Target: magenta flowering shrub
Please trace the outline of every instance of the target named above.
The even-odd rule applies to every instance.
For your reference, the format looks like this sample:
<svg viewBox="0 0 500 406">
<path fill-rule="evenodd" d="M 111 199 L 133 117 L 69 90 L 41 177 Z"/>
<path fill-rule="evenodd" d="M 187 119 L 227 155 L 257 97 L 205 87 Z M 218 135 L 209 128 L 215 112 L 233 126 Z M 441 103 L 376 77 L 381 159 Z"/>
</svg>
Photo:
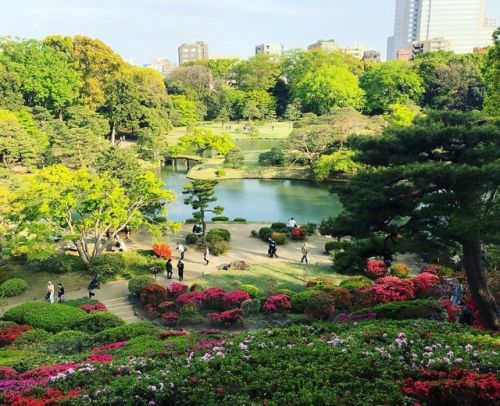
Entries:
<svg viewBox="0 0 500 406">
<path fill-rule="evenodd" d="M 415 298 L 414 287 L 412 281 L 408 279 L 402 279 L 392 276 L 387 276 L 376 280 L 374 285 L 364 288 L 359 289 L 359 293 L 362 295 L 366 295 L 366 300 L 371 304 L 387 303 L 389 302 L 411 300 Z"/>
<path fill-rule="evenodd" d="M 11 368 L 3 366 L 0 366 L 0 380 L 7 380 L 14 379 L 17 377 L 18 373 L 17 371 Z"/>
<path fill-rule="evenodd" d="M 264 311 L 271 313 L 279 312 L 283 312 L 290 311 L 292 306 L 291 305 L 291 299 L 289 295 L 283 294 L 276 294 L 268 297 L 262 307 Z"/>
<path fill-rule="evenodd" d="M 226 292 L 224 289 L 217 287 L 211 287 L 204 290 L 203 293 L 204 297 L 203 298 L 203 306 L 208 309 L 222 309 L 222 302 Z"/>
<path fill-rule="evenodd" d="M 425 272 L 415 276 L 410 280 L 413 284 L 416 295 L 420 297 L 428 295 L 439 283 L 440 279 L 438 275 L 429 272 Z"/>
<path fill-rule="evenodd" d="M 243 302 L 250 299 L 250 295 L 246 292 L 240 290 L 239 292 L 238 290 L 236 291 L 227 292 L 223 297 L 222 302 L 224 306 L 224 307 L 229 308 L 240 307 Z"/>
<path fill-rule="evenodd" d="M 105 363 L 113 361 L 113 356 L 109 354 L 92 354 L 88 356 L 87 361 L 92 362 L 101 363 Z"/>
<path fill-rule="evenodd" d="M 92 312 L 93 311 L 107 311 L 107 310 L 104 304 L 100 303 L 96 304 L 79 305 L 80 308 L 88 313 Z"/>
<path fill-rule="evenodd" d="M 180 307 L 184 306 L 185 305 L 192 305 L 196 307 L 200 306 L 204 298 L 204 296 L 203 292 L 191 291 L 193 292 L 187 292 L 180 295 L 176 298 L 175 303 Z"/>
<path fill-rule="evenodd" d="M 238 321 L 243 321 L 243 311 L 240 309 L 233 309 L 219 313 L 213 313 L 209 314 L 209 317 L 212 321 L 217 322 L 221 322 L 224 324 L 228 325 L 233 324 Z"/>
<path fill-rule="evenodd" d="M 372 277 L 379 278 L 384 277 L 388 272 L 388 270 L 383 260 L 369 260 L 367 262 L 365 271 L 368 275 Z"/>
<path fill-rule="evenodd" d="M 179 321 L 180 317 L 178 313 L 174 312 L 168 312 L 162 315 L 162 319 L 165 323 L 170 324 L 175 324 Z"/>
<path fill-rule="evenodd" d="M 171 282 L 171 283 L 167 285 L 167 289 L 168 295 L 175 298 L 176 297 L 188 291 L 188 286 L 184 284 L 177 282 Z"/>
<path fill-rule="evenodd" d="M 421 270 L 421 273 L 432 273 L 430 274 L 438 275 L 439 270 L 440 266 L 435 264 L 427 264 L 423 266 Z"/>
<path fill-rule="evenodd" d="M 91 352 L 94 353 L 109 351 L 114 349 L 123 347 L 124 346 L 129 342 L 127 341 L 120 341 L 101 346 L 97 346 L 92 348 Z"/>
</svg>

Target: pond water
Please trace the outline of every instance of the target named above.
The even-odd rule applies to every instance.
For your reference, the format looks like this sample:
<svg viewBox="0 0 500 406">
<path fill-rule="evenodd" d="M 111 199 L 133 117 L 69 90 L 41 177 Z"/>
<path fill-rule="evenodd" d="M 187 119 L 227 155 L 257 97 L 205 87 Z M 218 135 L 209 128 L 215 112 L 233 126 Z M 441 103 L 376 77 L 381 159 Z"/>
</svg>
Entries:
<svg viewBox="0 0 500 406">
<path fill-rule="evenodd" d="M 221 181 L 216 188 L 216 194 L 218 201 L 213 205 L 222 205 L 225 209 L 223 215 L 228 217 L 232 220 L 236 217 L 243 217 L 250 221 L 285 221 L 293 216 L 299 223 L 310 222 L 316 222 L 338 214 L 342 208 L 337 195 L 330 192 L 329 187 L 324 185 L 317 185 L 310 181 L 284 180 L 236 179 Z M 174 171 L 170 166 L 166 166 L 161 169 L 161 177 L 167 188 L 175 191 L 177 198 L 175 202 L 169 205 L 168 218 L 173 220 L 181 221 L 192 217 L 192 208 L 183 204 L 182 186 L 190 181 L 186 177 L 186 172 L 181 170 Z"/>
</svg>

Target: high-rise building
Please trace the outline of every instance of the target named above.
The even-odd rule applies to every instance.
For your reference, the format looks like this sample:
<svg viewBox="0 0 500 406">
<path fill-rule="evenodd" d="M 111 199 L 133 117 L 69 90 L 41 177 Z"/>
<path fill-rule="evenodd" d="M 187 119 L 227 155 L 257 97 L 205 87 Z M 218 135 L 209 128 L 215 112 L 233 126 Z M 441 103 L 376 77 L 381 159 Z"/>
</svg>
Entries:
<svg viewBox="0 0 500 406">
<path fill-rule="evenodd" d="M 178 50 L 179 62 L 179 66 L 186 62 L 194 61 L 204 59 L 208 59 L 208 44 L 202 41 L 197 41 L 193 44 L 184 43 L 179 46 Z"/>
<path fill-rule="evenodd" d="M 166 59 L 157 58 L 150 64 L 148 64 L 143 66 L 148 67 L 156 70 L 161 73 L 164 77 L 166 77 L 178 66 L 174 63 L 173 63 Z"/>
<path fill-rule="evenodd" d="M 265 44 L 256 45 L 255 50 L 255 54 L 281 55 L 283 54 L 284 50 L 284 49 L 283 45 L 276 43 L 263 43 Z"/>
<path fill-rule="evenodd" d="M 338 51 L 340 47 L 339 48 L 339 44 L 333 39 L 329 39 L 331 40 L 320 40 L 315 43 L 308 46 L 307 48 L 308 50 L 319 49 L 326 51 Z"/>
<path fill-rule="evenodd" d="M 482 47 L 490 45 L 492 41 L 491 37 L 496 25 L 495 21 L 487 18 L 485 7 L 486 0 L 397 0 L 394 30 L 394 35 L 388 39 L 387 59 L 395 59 L 397 51 L 404 48 L 413 41 L 427 41 L 439 38 L 450 42 L 452 51 L 462 54 L 472 52 L 475 47 Z"/>
</svg>

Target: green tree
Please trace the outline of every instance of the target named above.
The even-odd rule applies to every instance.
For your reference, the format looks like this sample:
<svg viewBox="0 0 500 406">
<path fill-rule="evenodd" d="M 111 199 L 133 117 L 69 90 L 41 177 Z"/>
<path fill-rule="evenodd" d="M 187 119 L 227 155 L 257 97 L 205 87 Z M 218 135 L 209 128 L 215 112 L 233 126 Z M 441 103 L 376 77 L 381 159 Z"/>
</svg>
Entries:
<svg viewBox="0 0 500 406">
<path fill-rule="evenodd" d="M 209 208 L 211 203 L 217 201 L 217 197 L 215 195 L 215 188 L 219 182 L 212 180 L 195 180 L 184 186 L 183 194 L 188 195 L 184 200 L 184 204 L 191 205 L 194 211 L 193 216 L 198 219 L 199 219 L 202 224 L 203 231 L 202 238 L 204 243 L 206 239 L 206 224 L 205 215 L 208 211 L 220 215 L 224 210 L 224 208 L 220 206 L 216 206 L 212 209 Z"/>
<path fill-rule="evenodd" d="M 224 127 L 225 123 L 227 123 L 230 119 L 230 114 L 227 108 L 225 107 L 223 108 L 222 108 L 216 118 L 216 121 L 218 121 L 221 123 L 221 127 Z"/>
<path fill-rule="evenodd" d="M 471 113 L 443 112 L 430 114 L 425 118 L 418 119 L 413 127 L 390 129 L 380 138 L 357 137 L 352 140 L 359 152 L 360 162 L 371 166 L 372 170 L 360 172 L 352 178 L 341 194 L 341 201 L 346 211 L 339 221 L 339 229 L 345 229 L 356 237 L 364 237 L 378 231 L 392 235 L 399 234 L 405 239 L 429 246 L 447 247 L 451 250 L 461 245 L 463 252 L 463 263 L 473 299 L 478 306 L 482 318 L 489 328 L 499 328 L 499 310 L 489 289 L 485 271 L 481 264 L 481 243 L 498 243 L 500 226 L 500 207 L 498 199 L 498 189 L 500 182 L 500 122 L 486 120 L 479 114 Z"/>
<path fill-rule="evenodd" d="M 191 148 L 194 149 L 195 153 L 200 156 L 203 156 L 206 151 L 215 150 L 218 154 L 223 155 L 227 154 L 230 149 L 234 147 L 230 134 L 225 132 L 216 133 L 208 129 L 200 128 L 195 128 L 189 133 L 183 136 L 179 139 L 178 148 L 185 151 Z"/>
<path fill-rule="evenodd" d="M 500 28 L 495 31 L 493 37 L 494 43 L 489 50 L 484 65 L 484 75 L 487 88 L 487 96 L 484 104 L 485 110 L 487 113 L 493 116 L 500 116 Z"/>
<path fill-rule="evenodd" d="M 204 66 L 197 65 L 187 66 L 184 65 L 177 68 L 170 73 L 167 79 L 167 86 L 170 94 L 184 94 L 188 99 L 192 100 L 201 99 L 203 95 L 211 91 L 213 81 L 210 69 Z"/>
<path fill-rule="evenodd" d="M 267 91 L 271 89 L 276 83 L 281 71 L 281 63 L 279 59 L 267 54 L 259 54 L 252 57 L 236 66 L 236 76 L 237 86 L 242 90 L 248 90 L 246 91 L 256 90 Z"/>
<path fill-rule="evenodd" d="M 245 158 L 241 151 L 241 149 L 237 147 L 234 147 L 229 150 L 225 156 L 224 161 L 224 165 L 233 168 L 240 168 L 243 164 L 245 160 Z"/>
<path fill-rule="evenodd" d="M 21 90 L 21 81 L 18 75 L 14 73 L 7 70 L 1 54 L 0 52 L 0 108 L 3 108 L 14 111 L 18 110 L 22 107 L 24 102 L 23 97 Z"/>
<path fill-rule="evenodd" d="M 387 121 L 391 124 L 397 126 L 407 127 L 411 125 L 414 119 L 418 116 L 420 112 L 420 107 L 413 105 L 402 105 L 397 103 L 389 106 L 390 110 L 387 116 Z"/>
<path fill-rule="evenodd" d="M 106 118 L 85 106 L 74 106 L 67 109 L 64 116 L 66 124 L 69 128 L 83 128 L 87 129 L 94 134 L 104 139 L 110 132 L 110 127 Z"/>
<path fill-rule="evenodd" d="M 361 76 L 360 83 L 361 87 L 366 93 L 366 111 L 371 114 L 381 114 L 389 111 L 392 104 L 407 104 L 412 102 L 417 104 L 421 101 L 424 90 L 422 81 L 418 74 L 413 70 L 410 63 L 401 61 L 391 61 L 376 65 Z"/>
<path fill-rule="evenodd" d="M 319 157 L 326 152 L 328 148 L 334 143 L 334 136 L 331 127 L 327 125 L 313 125 L 294 129 L 285 141 L 285 148 L 290 151 L 298 151 L 307 162 L 311 170 L 314 170 L 314 166 Z"/>
<path fill-rule="evenodd" d="M 252 121 L 253 119 L 258 118 L 257 119 L 262 117 L 261 112 L 256 101 L 251 99 L 249 99 L 245 104 L 245 106 L 242 113 L 243 115 L 248 121 Z"/>
<path fill-rule="evenodd" d="M 174 126 L 190 126 L 203 119 L 199 115 L 198 109 L 195 101 L 189 100 L 183 95 L 175 95 L 171 97 L 174 110 L 172 119 Z"/>
<path fill-rule="evenodd" d="M 314 167 L 314 176 L 316 180 L 323 181 L 333 176 L 340 175 L 352 175 L 359 171 L 362 167 L 362 165 L 354 160 L 356 152 L 347 148 L 343 148 L 333 152 L 330 154 L 321 156 L 317 161 Z"/>
<path fill-rule="evenodd" d="M 312 112 L 319 114 L 326 114 L 334 107 L 345 107 L 362 108 L 364 92 L 359 86 L 358 78 L 346 68 L 341 66 L 324 66 L 314 71 L 307 72 L 296 86 L 295 95 L 300 101 L 305 111 Z"/>
<path fill-rule="evenodd" d="M 290 121 L 292 126 L 295 121 L 296 121 L 301 118 L 302 114 L 301 109 L 301 105 L 299 101 L 295 99 L 292 103 L 288 104 L 284 116 L 285 119 Z"/>
</svg>

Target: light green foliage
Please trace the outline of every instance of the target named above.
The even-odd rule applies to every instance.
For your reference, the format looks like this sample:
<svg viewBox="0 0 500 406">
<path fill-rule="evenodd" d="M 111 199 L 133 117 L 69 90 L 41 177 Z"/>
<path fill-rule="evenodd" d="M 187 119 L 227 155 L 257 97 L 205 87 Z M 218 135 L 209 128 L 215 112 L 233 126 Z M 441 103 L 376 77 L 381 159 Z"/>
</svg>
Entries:
<svg viewBox="0 0 500 406">
<path fill-rule="evenodd" d="M 183 95 L 172 95 L 171 98 L 174 109 L 173 124 L 177 126 L 188 126 L 194 124 L 199 121 L 204 117 L 200 117 L 196 102 L 188 99 Z"/>
<path fill-rule="evenodd" d="M 361 164 L 353 159 L 356 153 L 352 150 L 348 149 L 340 149 L 329 154 L 321 156 L 316 162 L 314 169 L 314 175 L 317 180 L 324 180 L 337 174 L 343 174 L 352 175 L 362 168 Z"/>
<path fill-rule="evenodd" d="M 223 132 L 217 133 L 205 128 L 196 128 L 180 138 L 177 148 L 181 151 L 186 151 L 192 148 L 198 156 L 202 156 L 206 151 L 215 150 L 218 154 L 225 155 L 234 147 L 230 134 Z"/>
<path fill-rule="evenodd" d="M 368 113 L 377 114 L 387 112 L 391 109 L 389 106 L 396 103 L 403 104 L 420 102 L 424 91 L 422 80 L 416 72 L 412 68 L 410 63 L 402 61 L 389 61 L 382 64 L 376 65 L 362 75 L 360 81 L 360 85 L 366 93 L 366 104 L 365 108 Z"/>
<path fill-rule="evenodd" d="M 413 105 L 402 105 L 397 103 L 389 105 L 390 112 L 387 116 L 387 121 L 391 124 L 397 126 L 403 127 L 407 127 L 411 125 L 416 116 L 420 113 L 420 107 Z"/>
<path fill-rule="evenodd" d="M 245 158 L 241 151 L 241 149 L 236 147 L 229 150 L 224 159 L 224 165 L 233 168 L 238 168 L 242 166 L 245 160 Z"/>
<path fill-rule="evenodd" d="M 274 86 L 279 76 L 281 68 L 281 63 L 279 59 L 273 56 L 266 54 L 258 54 L 241 63 L 236 66 L 236 78 L 238 87 L 243 90 L 257 90 L 266 91 Z"/>
<path fill-rule="evenodd" d="M 23 293 L 28 287 L 27 283 L 24 279 L 20 278 L 13 278 L 7 280 L 0 285 L 0 297 L 10 297 L 19 295 Z"/>
</svg>

